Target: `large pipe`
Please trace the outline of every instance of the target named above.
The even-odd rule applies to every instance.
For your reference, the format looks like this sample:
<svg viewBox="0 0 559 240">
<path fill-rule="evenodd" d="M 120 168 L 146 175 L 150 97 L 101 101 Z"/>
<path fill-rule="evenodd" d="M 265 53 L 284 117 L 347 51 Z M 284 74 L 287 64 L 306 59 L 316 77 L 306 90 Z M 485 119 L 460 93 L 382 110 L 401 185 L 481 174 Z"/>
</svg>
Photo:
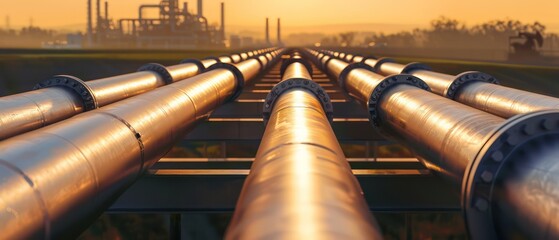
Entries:
<svg viewBox="0 0 559 240">
<path fill-rule="evenodd" d="M 237 94 L 242 86 L 242 69 L 237 69 L 231 66 L 219 66 L 214 69 L 184 81 L 177 82 L 158 89 L 78 116 L 57 124 L 9 139 L 0 143 L 0 197 L 0 230 L 4 239 L 58 239 L 73 238 L 99 215 L 129 186 L 160 158 L 199 120 L 205 119 L 214 109 Z"/>
<path fill-rule="evenodd" d="M 410 74 L 423 80 L 427 83 L 434 93 L 454 100 L 467 105 L 496 115 L 505 118 L 509 118 L 516 115 L 542 110 L 559 109 L 559 98 L 552 97 L 498 85 L 497 79 L 487 74 L 480 72 L 465 72 L 455 76 L 431 71 L 428 66 L 418 63 L 413 63 L 406 65 L 396 63 L 391 59 L 382 58 L 380 59 L 368 58 L 364 62 L 374 68 L 376 72 L 386 76 L 396 74 Z"/>
<path fill-rule="evenodd" d="M 309 73 L 304 64 L 296 62 L 289 65 L 284 73 L 282 82 L 271 91 L 279 94 L 269 95 L 268 100 L 273 96 L 272 110 L 258 151 L 237 203 L 234 215 L 226 233 L 225 239 L 382 239 L 380 231 L 369 211 L 359 184 L 353 175 L 330 125 L 323 105 L 330 100 L 326 95 L 317 95 L 318 85 L 312 81 Z M 280 85 L 293 86 L 287 88 Z"/>
<path fill-rule="evenodd" d="M 77 114 L 110 104 L 154 89 L 163 85 L 182 80 L 200 73 L 206 68 L 213 64 L 218 63 L 211 60 L 188 60 L 181 64 L 167 67 L 156 64 L 149 64 L 143 67 L 140 72 L 111 77 L 92 81 L 84 82 L 76 78 L 68 76 L 58 76 L 40 83 L 37 90 L 0 98 L 0 140 L 42 127 L 68 118 Z"/>
<path fill-rule="evenodd" d="M 450 178 L 462 188 L 462 203 L 470 235 L 475 239 L 503 239 L 512 238 L 514 234 L 535 239 L 547 238 L 552 239 L 559 239 L 559 222 L 556 218 L 556 212 L 559 208 L 559 187 L 557 179 L 559 168 L 557 147 L 559 140 L 559 111 L 542 111 L 517 116 L 508 120 L 489 114 L 426 91 L 429 87 L 419 79 L 410 75 L 396 75 L 385 77 L 372 72 L 370 66 L 359 64 L 348 65 L 340 60 L 331 60 L 328 64 L 329 69 L 344 65 L 348 66 L 337 75 L 343 88 L 367 107 L 370 113 L 371 122 L 383 133 L 414 150 L 426 166 Z"/>
</svg>

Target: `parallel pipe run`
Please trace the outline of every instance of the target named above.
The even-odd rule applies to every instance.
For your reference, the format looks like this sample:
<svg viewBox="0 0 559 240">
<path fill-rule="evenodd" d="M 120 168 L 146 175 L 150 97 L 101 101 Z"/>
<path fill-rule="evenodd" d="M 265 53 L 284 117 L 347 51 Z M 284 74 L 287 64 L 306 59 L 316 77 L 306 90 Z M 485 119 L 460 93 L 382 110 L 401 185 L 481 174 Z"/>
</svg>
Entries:
<svg viewBox="0 0 559 240">
<path fill-rule="evenodd" d="M 238 81 L 234 71 L 222 68 L 214 70 L 157 89 L 75 117 L 59 123 L 0 142 L 0 225 L 1 239 L 58 239 L 73 238 L 87 226 L 148 168 L 157 161 L 191 128 L 200 120 L 205 118 L 218 106 L 229 99 L 237 90 Z"/>
<path fill-rule="evenodd" d="M 148 64 L 139 69 L 139 72 L 100 79 L 86 82 L 71 76 L 56 76 L 41 82 L 36 86 L 37 90 L 0 98 L 0 140 L 4 139 L 52 124 L 83 112 L 89 111 L 134 96 L 144 93 L 165 85 L 191 77 L 203 72 L 207 68 L 217 63 L 214 59 L 199 60 L 187 59 L 177 65 L 166 67 L 159 64 Z"/>
<path fill-rule="evenodd" d="M 284 91 L 277 97 L 258 151 L 238 201 L 234 215 L 224 239 L 381 239 L 380 231 L 371 215 L 364 199 L 362 191 L 337 141 L 321 103 L 320 97 L 304 88 L 295 87 Z M 302 63 L 293 63 L 287 68 L 282 81 L 277 86 L 293 81 L 305 81 L 311 83 L 310 75 Z"/>
<path fill-rule="evenodd" d="M 385 76 L 403 73 L 410 74 L 420 78 L 426 82 L 431 88 L 434 93 L 446 97 L 475 108 L 481 110 L 491 113 L 504 118 L 509 118 L 516 115 L 528 113 L 543 110 L 559 109 L 559 98 L 552 97 L 525 91 L 506 87 L 498 85 L 498 81 L 493 77 L 485 73 L 473 71 L 471 72 L 465 72 L 455 76 L 432 71 L 425 65 L 418 63 L 413 63 L 406 65 L 395 63 L 390 59 L 370 59 L 363 61 L 369 65 L 375 67 L 378 73 Z"/>
<path fill-rule="evenodd" d="M 436 95 L 421 89 L 426 87 L 421 80 L 410 75 L 396 75 L 384 77 L 362 68 L 349 65 L 348 69 L 353 68 L 339 81 L 344 82 L 345 89 L 367 106 L 371 114 L 371 120 L 380 131 L 413 149 L 428 167 L 449 177 L 462 187 L 463 206 L 470 235 L 475 239 L 506 239 L 520 236 L 536 239 L 559 239 L 559 222 L 556 218 L 556 213 L 559 209 L 559 180 L 559 162 L 555 161 L 559 155 L 559 111 L 542 111 L 522 115 L 506 120 Z"/>
</svg>

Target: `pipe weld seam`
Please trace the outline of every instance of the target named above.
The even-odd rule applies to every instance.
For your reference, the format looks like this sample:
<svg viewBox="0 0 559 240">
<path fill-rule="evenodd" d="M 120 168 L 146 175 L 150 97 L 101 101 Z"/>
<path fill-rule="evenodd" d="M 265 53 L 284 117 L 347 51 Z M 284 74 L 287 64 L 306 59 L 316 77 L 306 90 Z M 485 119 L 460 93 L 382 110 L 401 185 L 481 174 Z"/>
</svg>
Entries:
<svg viewBox="0 0 559 240">
<path fill-rule="evenodd" d="M 380 72 L 380 66 L 385 63 L 394 63 L 395 61 L 394 59 L 390 58 L 382 57 L 377 60 L 373 66 L 372 66 L 375 72 L 378 73 Z"/>
<path fill-rule="evenodd" d="M 141 133 L 138 132 L 129 122 L 122 118 L 114 114 L 109 112 L 104 112 L 102 111 L 97 113 L 107 115 L 116 119 L 128 127 L 128 128 L 132 133 L 137 140 L 140 148 L 141 164 L 141 165 L 138 177 L 142 174 L 145 169 L 144 170 L 145 158 L 145 147 L 143 142 Z"/>
</svg>

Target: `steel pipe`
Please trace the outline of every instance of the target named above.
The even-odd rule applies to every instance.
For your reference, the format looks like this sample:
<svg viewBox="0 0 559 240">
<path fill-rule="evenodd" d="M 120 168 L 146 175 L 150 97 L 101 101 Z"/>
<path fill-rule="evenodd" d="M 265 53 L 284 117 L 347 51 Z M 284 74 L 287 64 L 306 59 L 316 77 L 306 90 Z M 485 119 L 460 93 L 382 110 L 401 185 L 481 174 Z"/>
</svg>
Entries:
<svg viewBox="0 0 559 240">
<path fill-rule="evenodd" d="M 552 97 L 498 85 L 498 81 L 493 77 L 487 74 L 479 72 L 465 72 L 455 76 L 431 71 L 427 66 L 417 63 L 413 63 L 406 65 L 395 63 L 391 60 L 386 59 L 380 63 L 375 59 L 369 59 L 364 62 L 375 68 L 379 74 L 387 76 L 390 75 L 403 73 L 412 75 L 420 78 L 428 84 L 434 93 L 438 94 L 475 108 L 481 110 L 491 113 L 504 118 L 509 118 L 513 116 L 542 110 L 559 109 L 559 98 Z"/>
<path fill-rule="evenodd" d="M 89 224 L 147 169 L 158 160 L 191 128 L 200 120 L 204 119 L 218 106 L 229 99 L 238 91 L 238 74 L 228 68 L 219 68 L 154 90 L 69 119 L 65 121 L 0 142 L 0 230 L 2 239 L 50 239 L 73 238 Z"/>
<path fill-rule="evenodd" d="M 199 60 L 188 59 L 177 65 L 165 67 L 158 64 L 149 64 L 142 67 L 139 72 L 100 79 L 86 82 L 71 76 L 57 76 L 37 84 L 37 90 L 0 98 L 0 140 L 7 138 L 52 124 L 83 112 L 91 110 L 134 96 L 147 92 L 159 87 L 197 75 L 218 61 L 211 59 Z"/>
<path fill-rule="evenodd" d="M 224 239 L 381 239 L 380 231 L 368 209 L 361 189 L 337 141 L 321 103 L 320 97 L 305 88 L 294 87 L 286 90 L 280 86 L 306 82 L 309 86 L 312 82 L 304 64 L 296 62 L 288 66 L 282 82 L 277 85 L 275 90 L 281 93 L 277 97 L 258 151 L 242 190 L 232 221 Z"/>
<path fill-rule="evenodd" d="M 426 91 L 427 85 L 413 75 L 396 75 L 385 77 L 370 71 L 370 66 L 359 64 L 351 64 L 340 75 L 339 80 L 348 92 L 366 106 L 370 113 L 371 122 L 384 134 L 407 146 L 415 152 L 426 166 L 450 178 L 462 188 L 462 203 L 470 236 L 475 239 L 498 239 L 516 236 L 538 239 L 546 238 L 555 239 L 559 237 L 559 223 L 556 219 L 559 199 L 559 185 L 556 176 L 558 163 L 554 160 L 559 157 L 556 146 L 559 145 L 559 111 L 542 111 L 525 114 L 506 120 Z"/>
</svg>

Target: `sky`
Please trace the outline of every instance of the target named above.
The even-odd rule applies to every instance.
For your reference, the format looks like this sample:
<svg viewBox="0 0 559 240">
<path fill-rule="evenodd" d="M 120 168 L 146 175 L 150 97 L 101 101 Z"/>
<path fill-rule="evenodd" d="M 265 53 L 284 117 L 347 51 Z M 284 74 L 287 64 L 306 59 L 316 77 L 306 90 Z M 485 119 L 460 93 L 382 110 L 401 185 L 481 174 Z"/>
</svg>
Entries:
<svg viewBox="0 0 559 240">
<path fill-rule="evenodd" d="M 507 0 L 364 0 L 211 0 L 204 0 L 204 15 L 213 23 L 219 23 L 219 4 L 225 1 L 226 11 L 226 29 L 230 31 L 253 30 L 263 29 L 265 17 L 271 18 L 271 28 L 275 29 L 275 18 L 281 18 L 284 33 L 311 32 L 345 31 L 378 29 L 386 33 L 404 30 L 410 30 L 416 27 L 427 27 L 431 20 L 442 15 L 460 20 L 472 25 L 491 20 L 509 18 L 528 22 L 539 21 L 548 26 L 548 31 L 559 32 L 559 18 L 557 14 L 559 7 L 559 0 L 533 0 L 527 1 Z M 85 29 L 86 17 L 86 0 L 0 0 L 0 27 L 5 28 L 7 15 L 12 27 L 27 26 L 32 21 L 34 26 L 62 29 L 81 30 Z M 109 0 L 110 8 L 109 12 L 112 19 L 137 17 L 139 4 L 155 4 L 160 0 Z M 196 0 L 188 0 L 190 12 L 195 12 Z"/>
</svg>

